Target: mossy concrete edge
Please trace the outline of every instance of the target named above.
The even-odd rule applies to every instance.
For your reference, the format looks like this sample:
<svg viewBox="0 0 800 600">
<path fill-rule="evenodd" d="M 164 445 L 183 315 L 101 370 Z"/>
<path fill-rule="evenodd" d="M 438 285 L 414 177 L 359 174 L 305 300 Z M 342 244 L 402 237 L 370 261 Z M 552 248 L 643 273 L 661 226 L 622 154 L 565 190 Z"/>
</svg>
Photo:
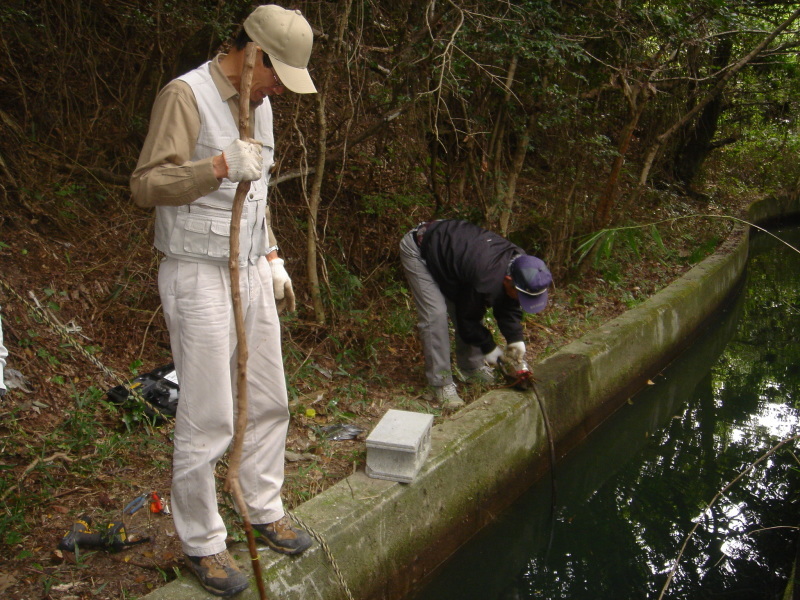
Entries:
<svg viewBox="0 0 800 600">
<path fill-rule="evenodd" d="M 702 323 L 711 316 L 738 282 L 747 264 L 748 230 L 739 226 L 716 252 L 652 298 L 533 366 L 539 396 L 504 389 L 489 392 L 433 429 L 431 453 L 413 484 L 404 484 L 369 478 L 359 471 L 297 508 L 295 514 L 325 541 L 355 599 L 399 599 L 438 563 L 492 519 L 492 511 L 510 503 L 546 468 L 549 446 L 539 401 L 548 415 L 549 426 L 561 452 L 569 448 L 569 439 L 579 440 L 598 425 L 619 399 L 645 383 L 647 377 L 672 359 Z M 337 600 L 347 598 L 322 547 L 317 543 L 300 557 L 280 556 L 260 546 L 260 555 L 269 597 L 276 600 Z M 190 575 L 175 580 L 146 596 L 146 600 L 211 598 Z M 750 208 L 751 222 L 800 214 L 800 197 L 763 200 Z M 239 543 L 230 549 L 245 570 L 250 570 L 247 546 Z M 236 598 L 259 598 L 255 584 Z"/>
</svg>

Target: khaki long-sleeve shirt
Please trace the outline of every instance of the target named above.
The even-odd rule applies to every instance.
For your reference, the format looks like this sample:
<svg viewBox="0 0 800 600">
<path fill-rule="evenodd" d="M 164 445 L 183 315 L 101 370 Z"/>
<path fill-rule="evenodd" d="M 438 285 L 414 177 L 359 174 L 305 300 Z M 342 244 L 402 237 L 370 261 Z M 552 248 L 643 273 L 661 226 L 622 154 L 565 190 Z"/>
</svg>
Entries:
<svg viewBox="0 0 800 600">
<path fill-rule="evenodd" d="M 188 83 L 176 79 L 168 83 L 158 94 L 152 110 L 149 128 L 137 165 L 131 177 L 130 185 L 135 203 L 143 207 L 152 207 L 160 205 L 177 206 L 188 204 L 218 189 L 221 182 L 215 177 L 211 158 L 195 161 L 191 161 L 200 128 L 199 110 L 193 93 Z M 210 66 L 210 73 L 213 81 L 232 113 L 234 121 L 238 123 L 239 109 L 239 94 L 223 72 L 219 63 L 223 55 L 216 55 Z M 269 214 L 267 209 L 267 227 L 270 247 L 277 245 L 271 228 Z"/>
</svg>

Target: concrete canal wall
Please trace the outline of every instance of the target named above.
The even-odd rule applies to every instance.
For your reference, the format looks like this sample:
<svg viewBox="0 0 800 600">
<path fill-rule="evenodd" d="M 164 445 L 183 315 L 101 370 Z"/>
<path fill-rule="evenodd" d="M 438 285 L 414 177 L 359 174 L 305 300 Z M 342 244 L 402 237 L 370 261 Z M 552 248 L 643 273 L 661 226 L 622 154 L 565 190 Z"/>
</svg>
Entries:
<svg viewBox="0 0 800 600">
<path fill-rule="evenodd" d="M 550 451 L 541 402 L 549 419 L 556 454 L 563 455 L 665 365 L 691 340 L 694 333 L 721 305 L 743 275 L 747 261 L 748 229 L 740 225 L 718 251 L 652 298 L 531 367 L 539 383 L 538 395 L 507 390 L 492 391 L 433 428 L 430 455 L 411 485 L 373 479 L 359 471 L 296 509 L 295 514 L 326 541 L 354 598 L 361 600 L 392 600 L 402 598 L 407 591 L 548 470 Z M 322 547 L 317 543 L 301 557 L 282 557 L 266 549 L 260 554 L 270 600 L 339 600 L 347 597 Z M 751 220 L 768 220 L 800 214 L 800 198 L 796 197 L 762 201 L 750 208 Z M 147 600 L 179 600 L 211 597 L 188 575 L 146 596 Z M 243 568 L 250 571 L 247 547 L 242 544 L 231 549 Z M 236 598 L 259 598 L 255 584 Z"/>
</svg>

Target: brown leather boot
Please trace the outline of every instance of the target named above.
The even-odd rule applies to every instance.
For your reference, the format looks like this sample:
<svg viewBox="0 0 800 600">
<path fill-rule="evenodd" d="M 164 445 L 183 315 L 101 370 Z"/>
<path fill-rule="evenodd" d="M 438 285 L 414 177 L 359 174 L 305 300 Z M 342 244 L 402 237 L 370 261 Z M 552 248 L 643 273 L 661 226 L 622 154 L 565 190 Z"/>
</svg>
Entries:
<svg viewBox="0 0 800 600">
<path fill-rule="evenodd" d="M 312 540 L 308 533 L 300 529 L 291 526 L 288 516 L 284 516 L 279 520 L 272 523 L 264 524 L 253 524 L 253 528 L 265 539 L 270 548 L 280 553 L 291 555 L 298 554 L 310 547 Z"/>
<path fill-rule="evenodd" d="M 208 556 L 185 556 L 187 564 L 196 576 L 203 587 L 210 592 L 218 596 L 230 596 L 240 593 L 249 586 L 248 578 L 240 571 L 227 550 L 217 554 Z"/>
</svg>

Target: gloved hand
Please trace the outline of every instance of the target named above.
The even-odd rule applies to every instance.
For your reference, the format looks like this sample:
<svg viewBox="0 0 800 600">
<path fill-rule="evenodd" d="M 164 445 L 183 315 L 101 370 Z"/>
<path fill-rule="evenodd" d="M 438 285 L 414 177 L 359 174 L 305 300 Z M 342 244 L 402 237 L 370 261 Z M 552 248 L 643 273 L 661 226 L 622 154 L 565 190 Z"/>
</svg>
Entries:
<svg viewBox="0 0 800 600">
<path fill-rule="evenodd" d="M 277 308 L 279 312 L 285 308 L 290 312 L 295 311 L 295 297 L 292 285 L 291 280 L 285 268 L 283 259 L 277 258 L 269 261 L 273 279 L 273 285 Z"/>
<path fill-rule="evenodd" d="M 517 363 L 524 361 L 526 347 L 523 341 L 519 341 L 508 344 L 503 355 L 503 359 L 508 362 Z"/>
<path fill-rule="evenodd" d="M 493 367 L 496 366 L 503 353 L 502 349 L 497 345 L 493 350 L 486 354 L 484 354 L 484 359 L 487 364 Z"/>
<path fill-rule="evenodd" d="M 223 157 L 227 165 L 228 171 L 227 178 L 233 182 L 250 181 L 257 180 L 262 176 L 263 166 L 262 148 L 261 143 L 254 140 L 248 141 L 244 141 L 237 139 L 227 146 L 223 152 Z"/>
<path fill-rule="evenodd" d="M 520 389 L 529 389 L 532 384 L 532 377 L 530 368 L 525 359 L 525 346 L 524 342 L 520 341 L 508 344 L 502 356 L 498 362 L 499 369 L 508 382 Z"/>
</svg>

